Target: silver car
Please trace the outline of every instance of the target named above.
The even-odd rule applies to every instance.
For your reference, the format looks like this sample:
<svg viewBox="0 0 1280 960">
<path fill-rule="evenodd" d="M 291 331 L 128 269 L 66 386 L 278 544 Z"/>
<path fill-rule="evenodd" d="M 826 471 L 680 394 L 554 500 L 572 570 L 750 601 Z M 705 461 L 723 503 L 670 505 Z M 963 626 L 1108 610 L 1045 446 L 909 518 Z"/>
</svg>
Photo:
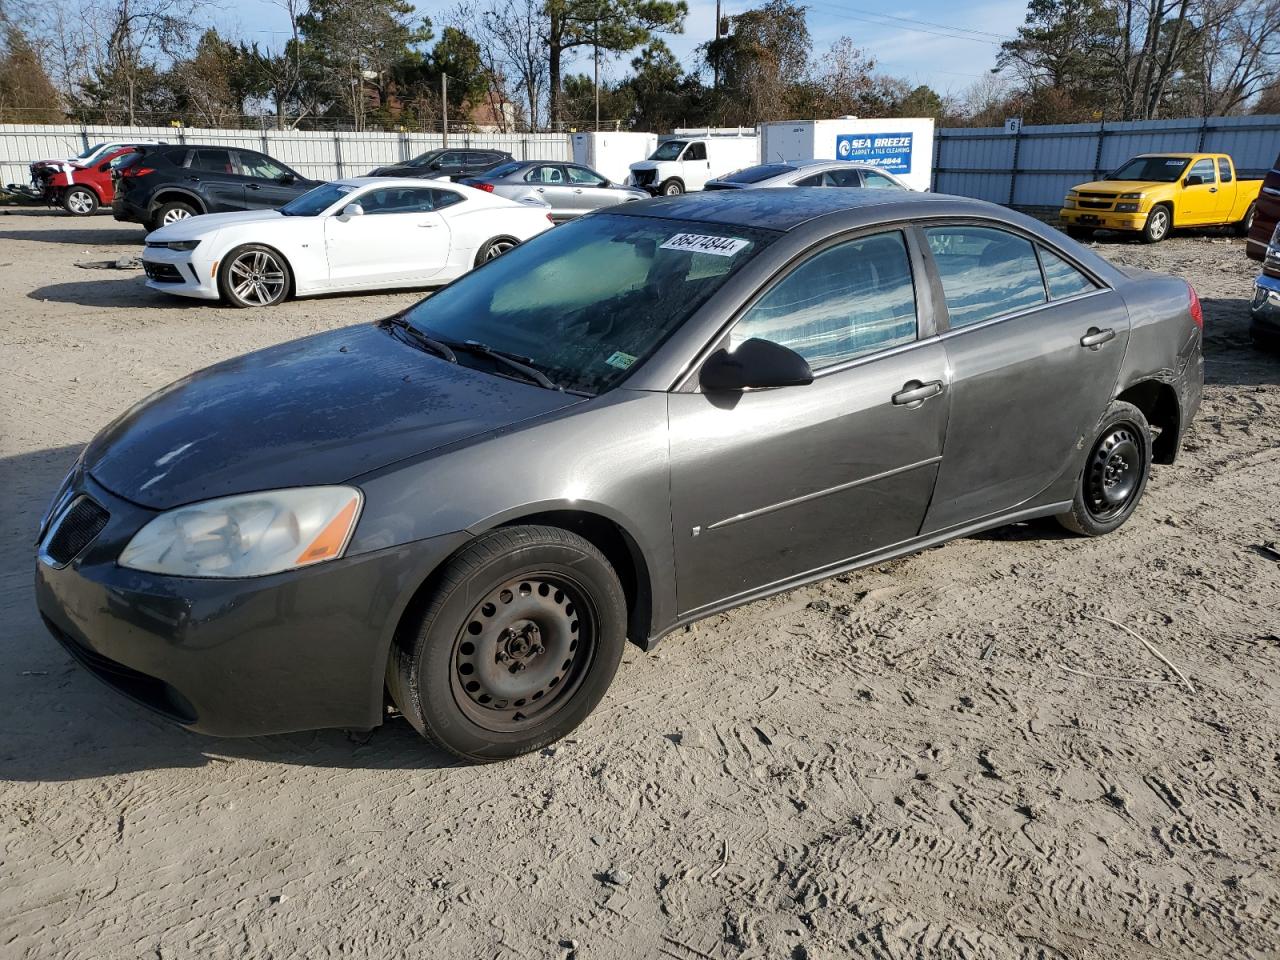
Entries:
<svg viewBox="0 0 1280 960">
<path fill-rule="evenodd" d="M 830 160 L 800 160 L 762 164 L 745 168 L 707 182 L 704 190 L 752 189 L 786 187 L 834 187 L 899 190 L 908 191 L 913 190 L 905 182 L 887 172 L 867 164 Z"/>
<path fill-rule="evenodd" d="M 648 199 L 650 195 L 642 190 L 615 183 L 597 172 L 583 165 L 556 161 L 511 161 L 479 176 L 460 181 L 466 185 L 520 202 L 545 203 L 551 207 L 550 216 L 558 223 L 592 211 L 626 202 Z"/>
</svg>

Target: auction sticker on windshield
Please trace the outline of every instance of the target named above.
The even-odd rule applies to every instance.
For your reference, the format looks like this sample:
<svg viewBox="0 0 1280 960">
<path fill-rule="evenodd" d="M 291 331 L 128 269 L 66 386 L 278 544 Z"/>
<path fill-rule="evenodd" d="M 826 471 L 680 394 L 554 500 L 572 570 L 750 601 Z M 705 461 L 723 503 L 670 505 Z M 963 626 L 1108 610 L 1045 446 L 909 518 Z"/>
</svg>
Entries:
<svg viewBox="0 0 1280 960">
<path fill-rule="evenodd" d="M 673 236 L 661 245 L 662 249 L 680 250 L 710 254 L 716 256 L 731 257 L 749 244 L 750 240 L 735 238 L 680 233 Z"/>
</svg>

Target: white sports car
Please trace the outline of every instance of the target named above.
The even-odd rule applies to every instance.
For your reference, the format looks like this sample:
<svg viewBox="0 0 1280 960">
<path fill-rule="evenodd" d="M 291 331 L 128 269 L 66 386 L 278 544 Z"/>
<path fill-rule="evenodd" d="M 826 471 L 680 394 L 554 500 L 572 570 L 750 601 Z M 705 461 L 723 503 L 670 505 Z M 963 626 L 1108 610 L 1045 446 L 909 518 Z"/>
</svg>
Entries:
<svg viewBox="0 0 1280 960">
<path fill-rule="evenodd" d="M 200 299 L 219 299 L 238 307 L 274 306 L 291 294 L 299 297 L 332 292 L 444 284 L 551 227 L 550 207 L 516 202 L 456 184 L 418 179 L 354 178 L 322 184 L 279 209 L 202 215 L 174 222 L 147 235 L 143 261 L 149 288 Z"/>
</svg>

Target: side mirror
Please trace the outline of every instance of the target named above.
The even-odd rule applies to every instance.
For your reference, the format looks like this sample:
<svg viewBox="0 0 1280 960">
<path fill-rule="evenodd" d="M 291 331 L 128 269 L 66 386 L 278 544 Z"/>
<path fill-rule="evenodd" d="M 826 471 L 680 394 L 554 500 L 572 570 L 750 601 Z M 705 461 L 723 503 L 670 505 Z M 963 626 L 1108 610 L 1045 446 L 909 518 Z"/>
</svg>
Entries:
<svg viewBox="0 0 1280 960">
<path fill-rule="evenodd" d="M 338 216 L 340 220 L 346 221 L 354 217 L 362 216 L 365 212 L 361 204 L 357 202 L 352 202 L 343 207 Z"/>
<path fill-rule="evenodd" d="M 442 162 L 437 160 L 432 162 L 429 166 L 429 169 L 436 170 L 442 169 Z"/>
<path fill-rule="evenodd" d="M 1184 181 L 1184 187 L 1190 187 L 1204 184 L 1204 179 L 1199 175 L 1189 175 Z"/>
<path fill-rule="evenodd" d="M 293 184 L 298 178 L 292 173 L 284 173 L 279 177 L 279 181 L 281 184 L 288 185 Z"/>
<path fill-rule="evenodd" d="M 98 171 L 104 173 L 108 172 L 111 168 L 111 164 L 109 160 L 108 162 L 101 163 L 98 167 Z"/>
<path fill-rule="evenodd" d="M 808 362 L 795 351 L 774 342 L 752 337 L 732 352 L 722 349 L 715 352 L 705 361 L 700 371 L 700 385 L 705 392 L 739 391 L 750 388 L 770 388 L 811 384 L 814 377 Z"/>
</svg>

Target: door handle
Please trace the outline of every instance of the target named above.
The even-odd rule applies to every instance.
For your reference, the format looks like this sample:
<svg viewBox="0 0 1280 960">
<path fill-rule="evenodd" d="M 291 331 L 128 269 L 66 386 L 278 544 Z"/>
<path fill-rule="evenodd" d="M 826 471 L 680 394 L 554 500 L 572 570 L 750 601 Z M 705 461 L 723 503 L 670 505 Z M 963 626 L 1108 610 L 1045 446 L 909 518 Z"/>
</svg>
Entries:
<svg viewBox="0 0 1280 960">
<path fill-rule="evenodd" d="M 582 194 L 583 190 L 579 188 L 574 190 L 575 194 Z"/>
<path fill-rule="evenodd" d="M 1115 337 L 1115 332 L 1112 328 L 1100 329 L 1092 326 L 1080 340 L 1081 346 L 1092 350 L 1096 350 L 1103 344 L 1111 340 Z"/>
<path fill-rule="evenodd" d="M 918 407 L 926 400 L 943 392 L 943 383 L 937 380 L 923 383 L 917 380 L 912 380 L 903 385 L 903 389 L 892 396 L 892 403 L 899 406 Z"/>
<path fill-rule="evenodd" d="M 192 175 L 188 175 L 185 179 L 192 182 L 200 182 L 200 177 Z"/>
<path fill-rule="evenodd" d="M 430 222 L 426 222 L 424 223 L 420 223 L 417 225 L 421 228 L 434 228 L 437 224 Z"/>
<path fill-rule="evenodd" d="M 536 188 L 536 192 L 541 193 L 545 193 L 545 188 L 539 187 L 540 188 Z"/>
<path fill-rule="evenodd" d="M 260 184 L 252 183 L 247 185 L 247 189 L 254 190 L 260 190 Z"/>
<path fill-rule="evenodd" d="M 1218 188 L 1216 187 L 1210 187 L 1209 191 L 1210 193 L 1214 193 L 1218 192 Z"/>
</svg>

